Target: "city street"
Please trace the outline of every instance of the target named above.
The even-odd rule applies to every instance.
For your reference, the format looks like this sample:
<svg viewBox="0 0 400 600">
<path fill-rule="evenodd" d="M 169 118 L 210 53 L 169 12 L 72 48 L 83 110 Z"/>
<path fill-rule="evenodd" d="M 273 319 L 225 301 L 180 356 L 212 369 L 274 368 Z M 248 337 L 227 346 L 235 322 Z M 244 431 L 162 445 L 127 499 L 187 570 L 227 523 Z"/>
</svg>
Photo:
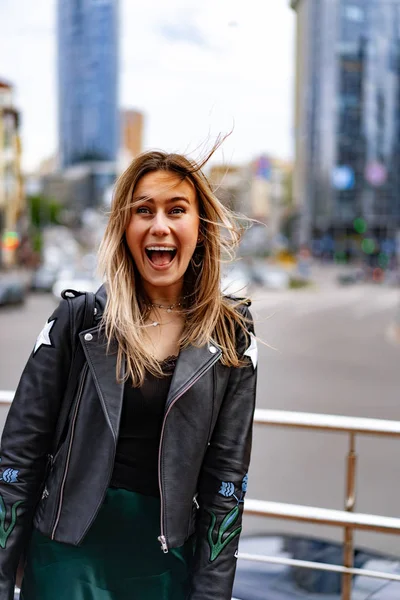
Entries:
<svg viewBox="0 0 400 600">
<path fill-rule="evenodd" d="M 280 292 L 257 290 L 253 307 L 259 339 L 259 370 L 258 407 L 393 419 L 400 419 L 399 385 L 400 345 L 396 344 L 388 333 L 398 309 L 400 290 L 365 284 L 349 287 L 337 287 L 329 280 L 312 289 Z M 343 509 L 344 493 L 344 467 L 348 444 L 347 435 L 314 433 L 256 426 L 248 496 L 254 498 Z M 359 455 L 357 511 L 398 517 L 400 502 L 400 440 L 372 438 L 358 438 L 357 449 Z M 20 373 L 40 330 L 56 304 L 51 296 L 31 295 L 23 308 L 0 309 L 0 389 L 15 389 Z M 341 532 L 327 528 L 246 517 L 245 531 L 268 530 L 301 531 L 340 539 Z M 394 537 L 377 534 L 361 534 L 356 537 L 358 543 L 400 554 L 400 543 Z"/>
</svg>

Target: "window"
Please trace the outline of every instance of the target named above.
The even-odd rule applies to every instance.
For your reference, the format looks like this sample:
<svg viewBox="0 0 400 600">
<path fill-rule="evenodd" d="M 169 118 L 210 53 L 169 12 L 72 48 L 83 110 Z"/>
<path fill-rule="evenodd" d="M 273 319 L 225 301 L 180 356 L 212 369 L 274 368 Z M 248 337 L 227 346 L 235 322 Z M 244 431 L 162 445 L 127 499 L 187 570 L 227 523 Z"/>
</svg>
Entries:
<svg viewBox="0 0 400 600">
<path fill-rule="evenodd" d="M 359 6 L 350 4 L 350 5 L 344 7 L 344 14 L 345 18 L 349 20 L 357 23 L 361 23 L 364 22 L 365 18 L 365 14 L 363 9 Z"/>
</svg>

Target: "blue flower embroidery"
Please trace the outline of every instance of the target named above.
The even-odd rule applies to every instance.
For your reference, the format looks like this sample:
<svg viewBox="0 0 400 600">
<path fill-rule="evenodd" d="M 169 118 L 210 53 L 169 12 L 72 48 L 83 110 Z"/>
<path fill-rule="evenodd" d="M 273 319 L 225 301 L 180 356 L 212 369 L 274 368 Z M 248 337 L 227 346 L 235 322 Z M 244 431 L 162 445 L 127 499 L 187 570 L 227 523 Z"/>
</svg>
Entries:
<svg viewBox="0 0 400 600">
<path fill-rule="evenodd" d="M 234 484 L 231 482 L 221 482 L 221 487 L 218 493 L 225 497 L 230 497 L 234 495 L 235 489 Z"/>
<path fill-rule="evenodd" d="M 247 489 L 248 480 L 248 476 L 247 472 L 242 481 L 242 490 L 243 494 L 246 493 Z"/>
<path fill-rule="evenodd" d="M 3 481 L 7 483 L 14 483 L 18 482 L 18 478 L 19 470 L 14 469 L 10 468 L 7 468 L 0 477 L 0 481 Z"/>
</svg>

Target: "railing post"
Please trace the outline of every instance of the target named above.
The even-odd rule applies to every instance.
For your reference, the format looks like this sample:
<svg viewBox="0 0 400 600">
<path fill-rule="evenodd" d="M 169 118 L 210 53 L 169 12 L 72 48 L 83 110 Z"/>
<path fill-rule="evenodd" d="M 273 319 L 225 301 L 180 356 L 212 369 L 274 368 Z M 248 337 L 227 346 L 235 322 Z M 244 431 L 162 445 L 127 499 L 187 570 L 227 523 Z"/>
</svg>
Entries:
<svg viewBox="0 0 400 600">
<path fill-rule="evenodd" d="M 346 489 L 345 510 L 351 512 L 354 510 L 356 497 L 356 460 L 357 458 L 355 450 L 355 433 L 350 433 L 349 438 L 349 451 L 347 455 L 346 466 Z M 353 527 L 344 527 L 344 567 L 353 568 L 354 555 L 353 542 Z M 342 577 L 342 600 L 351 600 L 352 575 L 344 573 Z"/>
</svg>

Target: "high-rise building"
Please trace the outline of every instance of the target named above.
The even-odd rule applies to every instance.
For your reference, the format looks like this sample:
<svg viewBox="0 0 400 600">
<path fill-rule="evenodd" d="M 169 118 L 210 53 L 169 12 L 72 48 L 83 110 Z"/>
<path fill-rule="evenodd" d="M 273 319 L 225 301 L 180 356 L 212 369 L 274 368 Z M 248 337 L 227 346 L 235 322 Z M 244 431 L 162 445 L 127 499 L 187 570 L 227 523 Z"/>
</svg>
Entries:
<svg viewBox="0 0 400 600">
<path fill-rule="evenodd" d="M 132 159 L 142 152 L 143 140 L 144 114 L 136 110 L 127 109 L 122 111 L 121 112 L 121 126 L 122 148 L 128 152 Z"/>
<path fill-rule="evenodd" d="M 60 167 L 64 169 L 88 161 L 116 161 L 119 142 L 119 119 L 117 101 L 118 73 L 118 0 L 58 0 L 58 73 L 59 95 L 59 151 Z"/>
<path fill-rule="evenodd" d="M 393 254 L 396 232 L 400 226 L 400 0 L 292 0 L 291 4 L 297 13 L 295 122 L 296 161 L 294 176 L 294 199 L 300 214 L 300 242 L 309 243 L 313 240 L 318 244 L 324 239 L 333 247 L 339 240 L 357 238 L 371 249 L 374 244 L 384 245 L 386 254 Z"/>
<path fill-rule="evenodd" d="M 131 109 L 124 109 L 120 111 L 120 129 L 121 135 L 119 152 L 118 157 L 118 171 L 122 172 L 129 166 L 133 159 L 141 153 L 143 149 L 143 138 L 144 122 L 145 118 L 143 113 L 139 111 Z"/>
<path fill-rule="evenodd" d="M 21 168 L 21 147 L 19 131 L 20 127 L 20 114 L 13 105 L 13 87 L 8 83 L 0 81 L 0 266 L 12 266 L 16 259 L 16 250 L 19 244 L 19 237 L 21 226 L 21 220 L 25 207 L 25 200 Z"/>
</svg>

